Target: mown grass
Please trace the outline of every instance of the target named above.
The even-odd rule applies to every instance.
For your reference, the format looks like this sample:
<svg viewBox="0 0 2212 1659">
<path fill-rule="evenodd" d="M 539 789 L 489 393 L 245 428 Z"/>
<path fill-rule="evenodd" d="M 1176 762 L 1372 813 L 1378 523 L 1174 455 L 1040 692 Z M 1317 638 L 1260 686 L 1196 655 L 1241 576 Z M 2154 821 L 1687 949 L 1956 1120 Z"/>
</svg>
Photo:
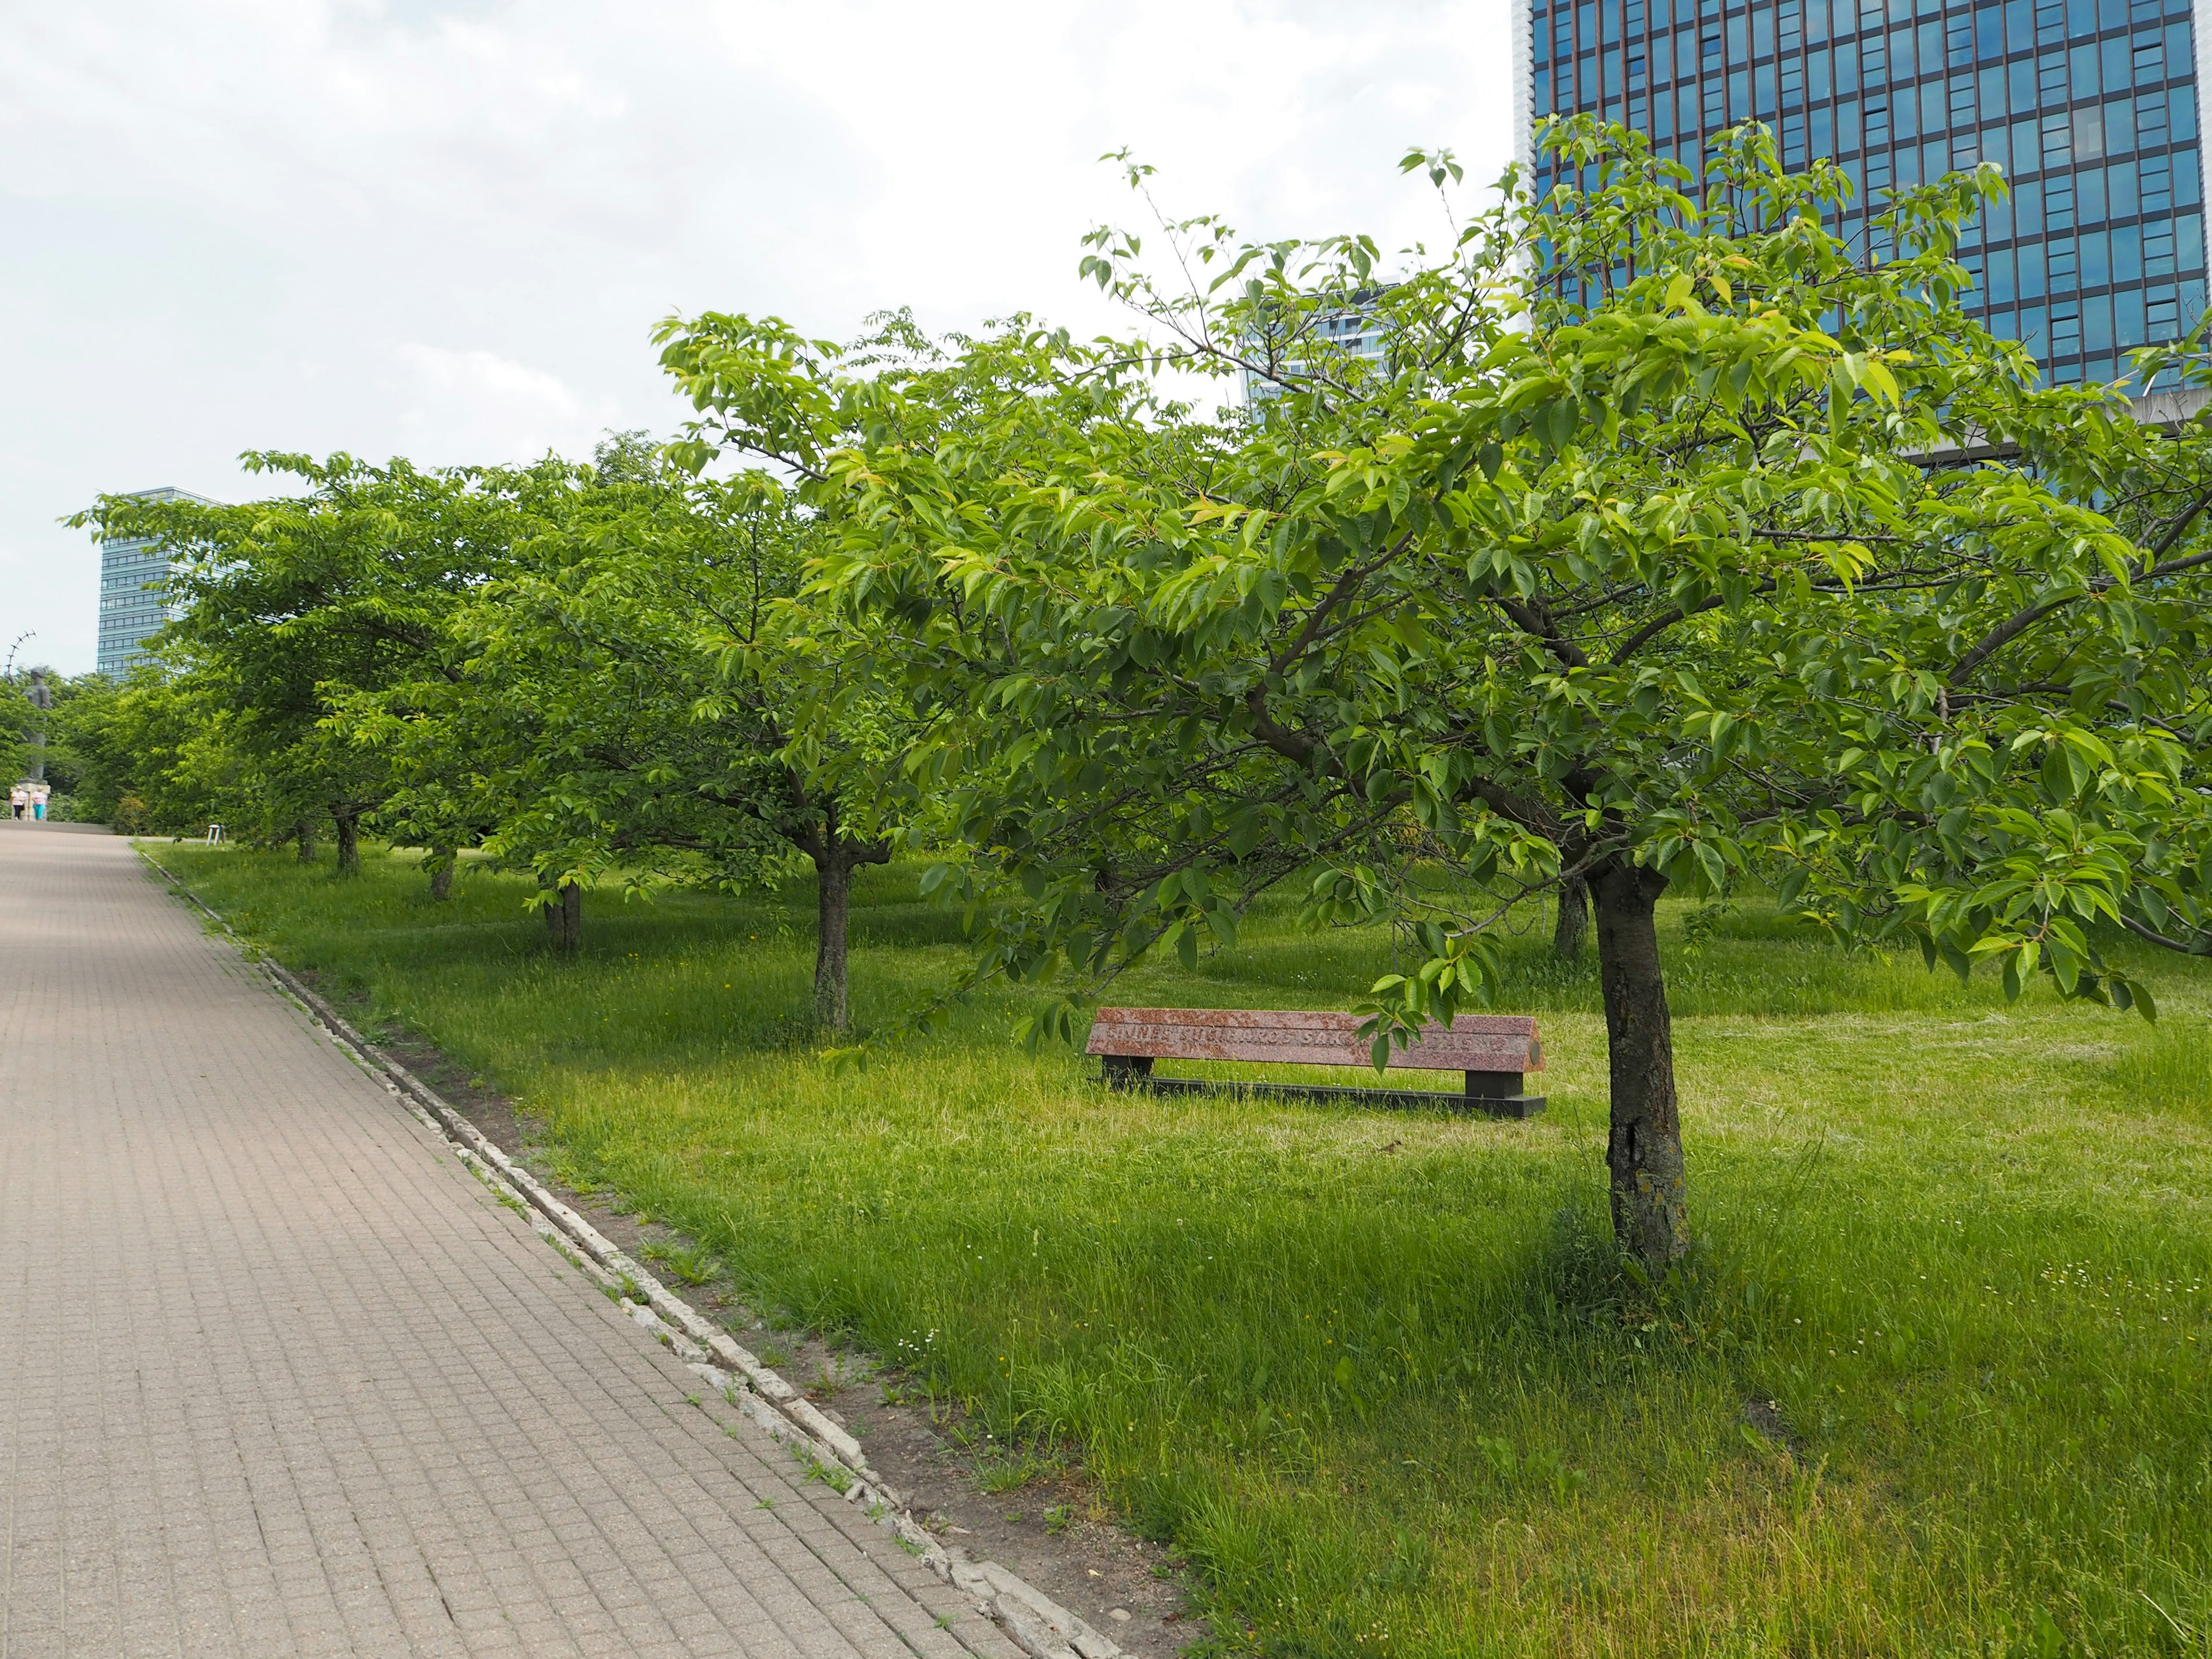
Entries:
<svg viewBox="0 0 2212 1659">
<path fill-rule="evenodd" d="M 1133 1524 L 1185 1551 L 1224 1650 L 1282 1655 L 2008 1655 L 2201 1653 L 2212 1647 L 2212 983 L 2194 964 L 2140 960 L 2166 1011 L 2160 1028 L 2036 993 L 2016 1006 L 1906 961 L 1840 955 L 1747 904 L 1686 947 L 1678 912 L 1665 916 L 1698 1254 L 1682 1281 L 1645 1292 L 1617 1273 L 1603 1218 L 1604 1048 L 1592 970 L 1553 963 L 1540 927 L 1512 945 L 1509 1006 L 1543 1016 L 1550 1113 L 1525 1125 L 1252 1098 L 1109 1096 L 1067 1052 L 1025 1054 L 1006 1037 L 1020 1004 L 990 995 L 854 1073 L 820 1064 L 800 1021 L 811 966 L 811 898 L 590 900 L 582 955 L 555 960 L 516 884 L 476 870 L 438 907 L 406 859 L 374 856 L 353 884 L 275 855 L 157 847 L 155 854 L 286 961 L 331 973 L 544 1114 L 572 1181 L 622 1190 L 728 1264 L 755 1302 L 852 1337 L 969 1402 L 997 1435 L 1074 1451 Z M 1387 933 L 1307 934 L 1260 915 L 1235 953 L 1130 976 L 1117 1001 L 1341 1007 L 1391 961 Z M 961 957 L 953 921 L 916 899 L 913 869 L 864 872 L 856 900 L 855 1009 L 884 1026 L 939 987 Z"/>
</svg>

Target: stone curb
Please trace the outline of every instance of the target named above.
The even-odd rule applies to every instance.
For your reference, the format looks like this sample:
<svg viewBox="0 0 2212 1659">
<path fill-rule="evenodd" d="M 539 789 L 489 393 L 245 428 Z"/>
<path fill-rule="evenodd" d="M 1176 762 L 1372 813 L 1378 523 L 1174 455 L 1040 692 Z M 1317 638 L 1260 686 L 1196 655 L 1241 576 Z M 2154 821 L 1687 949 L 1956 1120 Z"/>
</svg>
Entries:
<svg viewBox="0 0 2212 1659">
<path fill-rule="evenodd" d="M 420 1079 L 362 1036 L 325 999 L 234 931 L 222 915 L 142 849 L 133 847 L 143 861 L 175 893 L 206 915 L 248 962 L 453 1151 L 459 1161 L 512 1207 L 531 1217 L 533 1231 L 617 1297 L 623 1311 L 770 1436 L 823 1472 L 825 1480 L 971 1601 L 1033 1659 L 1127 1659 L 1120 1645 L 998 1564 L 942 1543 L 915 1518 L 906 1500 L 869 1467 L 859 1443 L 777 1373 L 681 1299 L 519 1165 Z"/>
</svg>

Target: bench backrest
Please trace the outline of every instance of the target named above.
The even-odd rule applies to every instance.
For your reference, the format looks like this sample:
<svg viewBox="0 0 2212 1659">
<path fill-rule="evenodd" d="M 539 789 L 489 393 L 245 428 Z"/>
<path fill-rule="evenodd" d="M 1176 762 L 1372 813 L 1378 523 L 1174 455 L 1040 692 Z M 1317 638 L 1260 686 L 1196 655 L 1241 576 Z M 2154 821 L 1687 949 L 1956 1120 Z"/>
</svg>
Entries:
<svg viewBox="0 0 2212 1659">
<path fill-rule="evenodd" d="M 1098 1010 L 1085 1050 L 1087 1054 L 1371 1067 L 1370 1044 L 1358 1035 L 1364 1017 L 1342 1012 L 1104 1007 Z M 1389 1054 L 1390 1066 L 1417 1069 L 1523 1073 L 1543 1070 L 1545 1062 L 1533 1016 L 1459 1015 L 1449 1027 L 1432 1023 L 1413 1043 Z"/>
</svg>

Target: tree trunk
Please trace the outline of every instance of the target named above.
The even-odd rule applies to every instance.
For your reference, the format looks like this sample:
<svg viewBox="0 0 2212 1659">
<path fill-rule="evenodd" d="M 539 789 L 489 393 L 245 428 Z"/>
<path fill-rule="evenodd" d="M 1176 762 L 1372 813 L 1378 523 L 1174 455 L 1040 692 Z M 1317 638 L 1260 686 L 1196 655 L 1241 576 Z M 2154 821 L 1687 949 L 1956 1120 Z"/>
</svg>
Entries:
<svg viewBox="0 0 2212 1659">
<path fill-rule="evenodd" d="M 1571 875 L 1563 878 L 1558 892 L 1558 908 L 1553 943 L 1555 957 L 1571 962 L 1578 957 L 1589 924 L 1589 898 L 1588 882 L 1583 877 Z"/>
<path fill-rule="evenodd" d="M 580 945 L 581 888 L 574 881 L 562 884 L 544 912 L 549 933 L 554 950 L 563 952 L 573 952 Z"/>
<path fill-rule="evenodd" d="M 849 1023 L 848 970 L 849 897 L 854 862 L 848 849 L 832 839 L 814 858 L 817 880 L 817 950 L 814 983 L 814 1013 L 817 1025 L 830 1032 L 843 1033 Z"/>
<path fill-rule="evenodd" d="M 340 877 L 356 877 L 360 872 L 357 815 L 334 811 L 337 851 L 337 872 Z"/>
<path fill-rule="evenodd" d="M 432 848 L 426 862 L 428 870 L 431 897 L 434 902 L 444 902 L 450 899 L 458 856 L 453 848 Z"/>
<path fill-rule="evenodd" d="M 1667 884 L 1663 876 L 1616 858 L 1592 873 L 1597 939 L 1610 1060 L 1610 1128 L 1607 1155 L 1613 1224 L 1617 1244 L 1656 1277 L 1688 1249 L 1685 1179 L 1668 1012 L 1656 940 L 1656 902 Z"/>
<path fill-rule="evenodd" d="M 298 860 L 303 863 L 313 863 L 317 849 L 316 827 L 313 819 L 302 817 L 295 826 Z"/>
<path fill-rule="evenodd" d="M 816 868 L 817 888 L 817 945 L 813 1004 L 817 1027 L 830 1033 L 842 1033 L 849 1025 L 848 933 L 851 884 L 854 870 L 860 865 L 888 863 L 891 848 L 887 842 L 868 842 L 849 840 L 841 834 L 837 804 L 834 799 L 811 807 L 794 782 L 794 804 L 806 815 L 783 833 L 810 856 Z"/>
</svg>

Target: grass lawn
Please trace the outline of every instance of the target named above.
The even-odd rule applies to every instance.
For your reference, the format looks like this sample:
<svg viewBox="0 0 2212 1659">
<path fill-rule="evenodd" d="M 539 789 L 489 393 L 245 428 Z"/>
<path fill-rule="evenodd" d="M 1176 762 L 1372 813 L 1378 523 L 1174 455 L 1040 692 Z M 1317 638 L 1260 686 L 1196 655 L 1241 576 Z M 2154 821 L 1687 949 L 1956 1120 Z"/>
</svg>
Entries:
<svg viewBox="0 0 2212 1659">
<path fill-rule="evenodd" d="M 544 1115 L 574 1183 L 617 1189 L 722 1255 L 755 1304 L 842 1334 L 969 1404 L 994 1431 L 1079 1458 L 1133 1527 L 1180 1546 L 1226 1651 L 1292 1655 L 2101 1655 L 2212 1652 L 2212 976 L 2198 964 L 2140 958 L 2164 1010 L 2160 1027 L 2034 992 L 2019 1005 L 1905 961 L 1839 955 L 1745 903 L 1692 952 L 1664 907 L 1698 1256 L 1683 1285 L 1646 1294 L 1619 1279 L 1604 1225 L 1605 1056 L 1594 968 L 1557 965 L 1537 921 L 1516 946 L 1507 1009 L 1541 1017 L 1550 1112 L 1528 1124 L 1224 1097 L 1108 1097 L 1070 1052 L 1023 1053 L 1006 1036 L 1024 1004 L 990 995 L 853 1073 L 814 1060 L 801 1020 L 811 973 L 811 892 L 765 902 L 684 894 L 648 904 L 588 898 L 582 954 L 556 960 L 516 882 L 471 868 L 440 906 L 410 860 L 369 851 L 355 883 L 280 855 L 155 845 L 154 854 L 289 964 L 323 969 Z M 1342 1007 L 1391 962 L 1386 933 L 1308 934 L 1261 915 L 1234 953 L 1125 979 L 1115 1001 Z M 962 957 L 954 919 L 916 899 L 914 866 L 861 872 L 854 896 L 856 1016 L 884 1025 L 942 985 Z"/>
</svg>

